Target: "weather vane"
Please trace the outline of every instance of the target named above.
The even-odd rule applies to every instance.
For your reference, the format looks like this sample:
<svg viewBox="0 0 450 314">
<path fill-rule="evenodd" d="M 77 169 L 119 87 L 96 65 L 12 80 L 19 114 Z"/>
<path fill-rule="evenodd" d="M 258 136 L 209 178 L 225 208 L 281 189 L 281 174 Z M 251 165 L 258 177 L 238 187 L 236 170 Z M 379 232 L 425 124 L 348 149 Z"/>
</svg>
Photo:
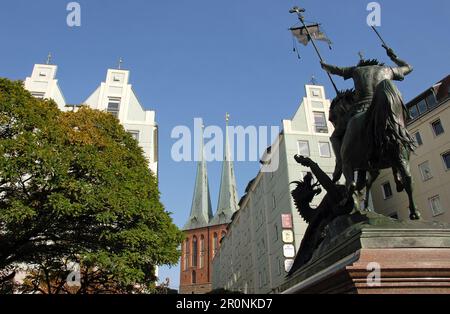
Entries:
<svg viewBox="0 0 450 314">
<path fill-rule="evenodd" d="M 51 62 L 52 56 L 50 52 L 49 51 L 47 58 L 46 64 L 48 65 L 52 63 Z"/>
<path fill-rule="evenodd" d="M 123 62 L 123 60 L 121 56 L 119 59 L 118 69 L 121 70 Z"/>
</svg>

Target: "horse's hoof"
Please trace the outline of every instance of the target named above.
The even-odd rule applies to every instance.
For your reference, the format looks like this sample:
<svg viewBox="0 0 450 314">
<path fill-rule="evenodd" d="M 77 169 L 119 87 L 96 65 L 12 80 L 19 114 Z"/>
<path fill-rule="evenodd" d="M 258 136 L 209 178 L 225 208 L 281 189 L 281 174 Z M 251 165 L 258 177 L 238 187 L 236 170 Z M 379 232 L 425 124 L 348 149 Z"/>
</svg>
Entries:
<svg viewBox="0 0 450 314">
<path fill-rule="evenodd" d="M 417 210 L 415 213 L 411 213 L 410 216 L 410 220 L 420 220 L 421 216 L 419 212 Z"/>
</svg>

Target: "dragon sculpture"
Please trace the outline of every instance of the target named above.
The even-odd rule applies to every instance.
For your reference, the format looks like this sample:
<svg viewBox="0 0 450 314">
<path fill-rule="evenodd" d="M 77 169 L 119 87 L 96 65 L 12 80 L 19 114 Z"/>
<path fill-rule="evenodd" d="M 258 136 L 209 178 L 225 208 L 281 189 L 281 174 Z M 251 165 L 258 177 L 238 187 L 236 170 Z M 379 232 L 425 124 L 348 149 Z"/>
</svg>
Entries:
<svg viewBox="0 0 450 314">
<path fill-rule="evenodd" d="M 301 243 L 299 251 L 289 272 L 288 276 L 307 263 L 312 257 L 315 250 L 323 240 L 326 234 L 326 226 L 337 217 L 341 215 L 349 214 L 355 207 L 354 201 L 352 197 L 348 197 L 346 186 L 334 184 L 327 174 L 323 172 L 317 164 L 307 157 L 296 155 L 295 160 L 302 165 L 310 168 L 312 172 L 309 172 L 304 176 L 303 181 L 295 181 L 296 187 L 291 193 L 296 207 L 300 215 L 308 224 L 305 234 Z M 322 188 L 326 189 L 326 194 L 319 205 L 314 209 L 310 205 L 314 197 L 318 195 L 322 192 Z M 318 181 L 314 183 L 313 174 Z"/>
</svg>

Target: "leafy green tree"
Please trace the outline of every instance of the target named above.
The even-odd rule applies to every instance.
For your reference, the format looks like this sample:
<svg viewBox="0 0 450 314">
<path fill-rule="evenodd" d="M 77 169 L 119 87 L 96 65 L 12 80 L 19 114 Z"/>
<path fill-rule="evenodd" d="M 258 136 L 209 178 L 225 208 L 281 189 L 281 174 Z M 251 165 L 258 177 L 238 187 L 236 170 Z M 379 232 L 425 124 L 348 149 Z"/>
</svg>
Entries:
<svg viewBox="0 0 450 314">
<path fill-rule="evenodd" d="M 14 271 L 24 270 L 28 276 L 19 291 L 49 293 L 80 293 L 149 292 L 154 291 L 154 272 L 156 265 L 173 265 L 177 263 L 180 253 L 178 248 L 183 236 L 160 202 L 157 182 L 138 143 L 129 135 L 112 115 L 84 107 L 75 112 L 61 113 L 53 101 L 33 98 L 23 87 L 21 82 L 12 82 L 6 79 L 0 79 L 0 282 Z M 74 263 L 79 266 L 81 273 L 81 287 L 75 289 L 67 287 L 66 278 L 72 272 Z"/>
</svg>

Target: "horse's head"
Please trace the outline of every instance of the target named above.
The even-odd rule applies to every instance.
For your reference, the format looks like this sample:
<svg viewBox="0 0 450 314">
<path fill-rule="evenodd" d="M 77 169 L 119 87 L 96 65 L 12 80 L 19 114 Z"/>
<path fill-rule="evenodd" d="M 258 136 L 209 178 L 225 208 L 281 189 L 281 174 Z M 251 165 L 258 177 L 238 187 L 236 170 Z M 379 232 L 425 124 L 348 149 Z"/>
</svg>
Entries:
<svg viewBox="0 0 450 314">
<path fill-rule="evenodd" d="M 347 114 L 351 109 L 355 97 L 355 93 L 354 89 L 349 89 L 347 90 L 341 90 L 338 94 L 333 100 L 330 107 L 329 117 L 329 121 L 336 127 L 341 121 L 347 117 Z"/>
</svg>

